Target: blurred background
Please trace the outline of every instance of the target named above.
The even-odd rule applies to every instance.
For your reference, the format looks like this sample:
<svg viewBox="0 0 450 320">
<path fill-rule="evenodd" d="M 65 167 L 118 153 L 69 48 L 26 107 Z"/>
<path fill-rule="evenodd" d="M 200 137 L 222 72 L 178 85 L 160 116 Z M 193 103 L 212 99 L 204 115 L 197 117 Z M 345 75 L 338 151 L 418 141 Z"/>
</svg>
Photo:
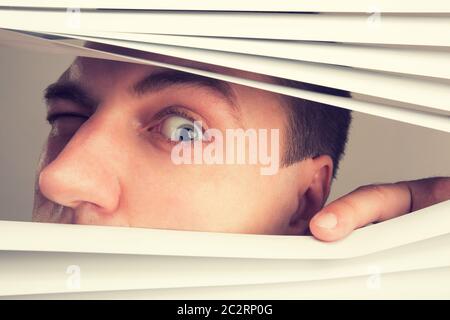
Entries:
<svg viewBox="0 0 450 320">
<path fill-rule="evenodd" d="M 50 128 L 45 119 L 45 106 L 42 93 L 46 86 L 55 81 L 70 64 L 74 57 L 65 55 L 48 54 L 0 46 L 0 99 L 1 103 L 0 138 L 0 220 L 30 221 L 33 202 L 33 194 L 35 171 L 41 150 Z M 333 184 L 329 202 L 351 191 L 359 186 L 372 183 L 391 182 L 435 176 L 450 176 L 450 134 L 354 112 L 354 119 L 351 129 L 347 151 L 341 163 L 337 178 Z"/>
</svg>

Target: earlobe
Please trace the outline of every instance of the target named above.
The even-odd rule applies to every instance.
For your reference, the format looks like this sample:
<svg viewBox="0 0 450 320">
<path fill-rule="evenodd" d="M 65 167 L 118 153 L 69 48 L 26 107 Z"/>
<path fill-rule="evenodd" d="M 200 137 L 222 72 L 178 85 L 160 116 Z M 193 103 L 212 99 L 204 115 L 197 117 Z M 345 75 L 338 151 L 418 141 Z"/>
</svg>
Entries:
<svg viewBox="0 0 450 320">
<path fill-rule="evenodd" d="M 315 214 L 321 210 L 325 204 L 330 192 L 333 169 L 333 163 L 331 157 L 324 155 L 312 159 L 312 165 L 310 169 L 312 172 L 308 187 L 299 195 L 298 208 L 295 213 L 291 215 L 288 227 L 287 234 L 294 235 L 304 235 L 308 230 L 309 226 L 309 222 Z"/>
</svg>

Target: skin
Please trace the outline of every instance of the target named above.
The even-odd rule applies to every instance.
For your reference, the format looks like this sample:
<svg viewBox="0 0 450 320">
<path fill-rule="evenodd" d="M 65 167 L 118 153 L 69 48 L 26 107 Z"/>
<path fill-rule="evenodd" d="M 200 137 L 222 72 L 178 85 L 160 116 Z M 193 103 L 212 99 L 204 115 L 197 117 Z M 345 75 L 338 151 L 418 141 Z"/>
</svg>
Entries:
<svg viewBox="0 0 450 320">
<path fill-rule="evenodd" d="M 286 140 L 286 117 L 283 97 L 277 94 L 230 83 L 228 95 L 198 83 L 187 83 L 158 87 L 143 94 L 137 94 L 130 89 L 148 75 L 168 71 L 159 67 L 88 58 L 77 58 L 71 66 L 59 79 L 59 83 L 73 82 L 81 85 L 95 105 L 88 109 L 82 102 L 60 97 L 48 99 L 48 113 L 54 120 L 37 169 L 33 221 L 220 232 L 299 235 L 311 233 L 320 240 L 331 241 L 343 238 L 353 230 L 372 222 L 386 220 L 450 198 L 450 178 L 437 178 L 362 187 L 324 207 L 331 188 L 332 159 L 327 155 L 306 159 L 288 167 L 281 167 L 275 175 L 260 175 L 260 164 L 230 165 L 176 165 L 171 161 L 170 152 L 175 144 L 162 133 L 176 114 L 170 114 L 158 119 L 158 114 L 174 105 L 194 119 L 201 120 L 206 127 L 221 130 L 235 128 L 280 129 L 280 158 L 284 152 Z M 145 53 L 137 56 L 263 81 L 272 81 L 267 76 Z M 61 115 L 68 112 L 72 115 Z"/>
</svg>

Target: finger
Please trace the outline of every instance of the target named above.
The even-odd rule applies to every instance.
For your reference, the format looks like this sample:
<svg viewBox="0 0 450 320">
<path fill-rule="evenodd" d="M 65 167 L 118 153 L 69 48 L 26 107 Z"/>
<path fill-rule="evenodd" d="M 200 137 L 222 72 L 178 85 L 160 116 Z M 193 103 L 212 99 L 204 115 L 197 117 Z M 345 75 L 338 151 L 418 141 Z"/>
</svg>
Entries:
<svg viewBox="0 0 450 320">
<path fill-rule="evenodd" d="M 310 221 L 310 230 L 313 235 L 320 240 L 327 241 L 335 241 L 343 238 L 356 229 L 366 225 L 372 222 L 377 222 L 393 218 L 409 212 L 411 207 L 411 192 L 406 182 L 399 183 L 371 185 L 361 187 L 346 195 L 332 202 L 316 214 Z"/>
</svg>

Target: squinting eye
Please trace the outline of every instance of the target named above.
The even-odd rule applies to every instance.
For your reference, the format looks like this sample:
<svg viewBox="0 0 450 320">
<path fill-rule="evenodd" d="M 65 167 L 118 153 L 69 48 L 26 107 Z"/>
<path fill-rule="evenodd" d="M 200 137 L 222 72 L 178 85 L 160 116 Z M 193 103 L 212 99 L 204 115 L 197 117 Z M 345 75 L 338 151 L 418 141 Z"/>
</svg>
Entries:
<svg viewBox="0 0 450 320">
<path fill-rule="evenodd" d="M 172 141 L 183 141 L 188 142 L 198 140 L 202 140 L 202 128 L 195 122 L 180 116 L 170 116 L 165 119 L 161 125 L 161 134 L 168 139 Z"/>
<path fill-rule="evenodd" d="M 52 114 L 48 116 L 46 120 L 50 124 L 52 132 L 52 136 L 73 136 L 83 124 L 89 117 L 81 114 L 75 113 L 55 113 L 57 114 Z"/>
<path fill-rule="evenodd" d="M 46 119 L 49 124 L 52 125 L 56 122 L 62 120 L 71 120 L 84 121 L 89 117 L 80 114 L 67 112 L 65 113 L 60 113 L 49 115 Z"/>
</svg>

